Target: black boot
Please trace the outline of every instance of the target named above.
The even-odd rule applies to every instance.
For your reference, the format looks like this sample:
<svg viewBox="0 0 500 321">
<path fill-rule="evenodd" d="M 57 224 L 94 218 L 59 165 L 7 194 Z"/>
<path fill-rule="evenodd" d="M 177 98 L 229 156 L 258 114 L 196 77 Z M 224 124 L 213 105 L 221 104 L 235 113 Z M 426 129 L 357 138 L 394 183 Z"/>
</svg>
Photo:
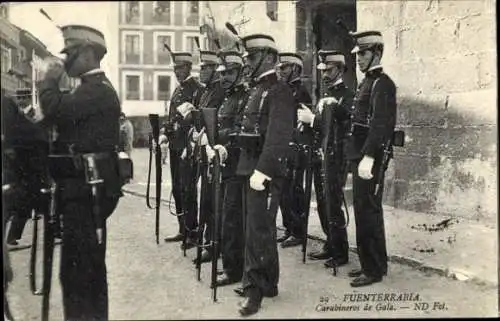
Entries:
<svg viewBox="0 0 500 321">
<path fill-rule="evenodd" d="M 252 315 L 258 312 L 259 308 L 260 309 L 263 296 L 259 288 L 252 287 L 246 290 L 246 292 L 247 296 L 245 300 L 242 304 L 240 310 L 239 308 L 239 313 L 243 316 L 247 316 Z"/>
</svg>

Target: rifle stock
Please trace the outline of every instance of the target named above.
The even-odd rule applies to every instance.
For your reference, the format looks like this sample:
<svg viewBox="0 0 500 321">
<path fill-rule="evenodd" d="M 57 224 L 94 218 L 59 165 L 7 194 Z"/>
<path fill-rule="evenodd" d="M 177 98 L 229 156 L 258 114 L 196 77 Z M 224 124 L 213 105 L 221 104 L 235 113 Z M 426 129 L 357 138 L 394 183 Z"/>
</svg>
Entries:
<svg viewBox="0 0 500 321">
<path fill-rule="evenodd" d="M 213 223 L 212 248 L 211 277 L 211 286 L 213 290 L 213 301 L 216 302 L 217 300 L 217 261 L 219 249 L 219 215 L 220 211 L 221 177 L 221 167 L 220 163 L 221 159 L 218 150 L 215 150 L 215 156 L 213 160 L 213 166 L 214 202 Z"/>
</svg>

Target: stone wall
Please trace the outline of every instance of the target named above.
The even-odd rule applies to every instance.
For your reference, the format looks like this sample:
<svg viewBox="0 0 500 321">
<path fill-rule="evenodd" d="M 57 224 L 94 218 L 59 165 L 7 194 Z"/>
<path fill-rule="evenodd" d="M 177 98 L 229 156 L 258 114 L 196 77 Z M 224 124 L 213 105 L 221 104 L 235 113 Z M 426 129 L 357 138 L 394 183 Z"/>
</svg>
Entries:
<svg viewBox="0 0 500 321">
<path fill-rule="evenodd" d="M 497 125 L 495 5 L 494 0 L 453 1 L 430 0 L 426 1 L 357 1 L 358 31 L 376 29 L 383 33 L 385 44 L 383 63 L 385 70 L 394 80 L 398 89 L 398 126 L 404 128 L 407 134 L 407 146 L 398 149 L 388 172 L 386 191 L 386 203 L 396 206 L 418 211 L 446 213 L 455 216 L 476 219 L 495 220 L 497 215 Z"/>
</svg>

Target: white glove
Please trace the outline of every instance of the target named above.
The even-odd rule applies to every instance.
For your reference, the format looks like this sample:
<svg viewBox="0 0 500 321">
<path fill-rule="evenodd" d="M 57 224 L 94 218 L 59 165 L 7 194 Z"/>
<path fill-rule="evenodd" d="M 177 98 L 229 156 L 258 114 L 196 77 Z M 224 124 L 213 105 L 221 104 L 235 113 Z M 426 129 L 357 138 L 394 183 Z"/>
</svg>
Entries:
<svg viewBox="0 0 500 321">
<path fill-rule="evenodd" d="M 297 117 L 298 121 L 303 123 L 312 124 L 314 120 L 315 115 L 314 114 L 311 110 L 304 105 L 302 104 L 300 104 L 301 110 L 300 108 L 297 112 Z"/>
<path fill-rule="evenodd" d="M 219 152 L 221 162 L 225 162 L 228 157 L 228 152 L 226 148 L 224 146 L 220 145 L 215 145 L 214 148 L 216 150 Z"/>
<path fill-rule="evenodd" d="M 373 177 L 372 172 L 372 170 L 374 162 L 374 158 L 373 158 L 369 156 L 364 156 L 358 166 L 358 174 L 362 179 L 367 180 L 371 179 Z"/>
<path fill-rule="evenodd" d="M 327 97 L 320 99 L 320 101 L 318 103 L 318 112 L 321 114 L 323 110 L 324 106 L 333 104 L 337 104 L 338 102 L 338 100 L 336 98 L 332 97 Z"/>
<path fill-rule="evenodd" d="M 264 182 L 267 180 L 271 181 L 270 180 L 272 179 L 261 172 L 254 170 L 254 171 L 249 181 L 250 185 L 251 188 L 258 191 L 262 191 L 265 189 Z"/>
<path fill-rule="evenodd" d="M 206 153 L 208 161 L 211 162 L 212 160 L 215 156 L 215 152 L 213 148 L 209 145 L 206 145 L 205 148 Z"/>
<path fill-rule="evenodd" d="M 181 157 L 182 160 L 186 159 L 187 155 L 187 148 L 184 148 L 182 153 L 180 157 Z"/>
<path fill-rule="evenodd" d="M 184 103 L 177 107 L 177 111 L 181 114 L 183 118 L 186 118 L 187 116 L 191 111 L 195 109 L 194 105 L 188 102 L 184 102 Z"/>
<path fill-rule="evenodd" d="M 26 118 L 33 123 L 37 123 L 43 120 L 44 116 L 40 107 L 38 106 L 34 107 L 31 105 L 29 105 L 22 109 L 23 114 Z"/>
</svg>

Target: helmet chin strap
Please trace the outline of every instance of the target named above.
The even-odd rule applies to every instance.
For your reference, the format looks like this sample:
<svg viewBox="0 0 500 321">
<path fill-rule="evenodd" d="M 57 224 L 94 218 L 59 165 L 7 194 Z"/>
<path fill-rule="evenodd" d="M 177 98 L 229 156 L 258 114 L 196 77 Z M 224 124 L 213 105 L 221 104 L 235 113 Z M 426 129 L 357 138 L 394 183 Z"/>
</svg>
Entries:
<svg viewBox="0 0 500 321">
<path fill-rule="evenodd" d="M 266 57 L 269 51 L 268 48 L 264 48 L 263 53 L 260 58 L 256 68 L 253 70 L 249 78 L 252 79 L 256 77 L 256 73 L 260 68 L 264 60 L 264 57 Z"/>
<path fill-rule="evenodd" d="M 368 72 L 372 65 L 375 57 L 375 52 L 376 51 L 372 50 L 372 55 L 368 64 L 366 68 L 364 68 L 364 70 L 361 71 L 365 73 Z M 366 49 L 369 50 L 371 49 Z"/>
</svg>

